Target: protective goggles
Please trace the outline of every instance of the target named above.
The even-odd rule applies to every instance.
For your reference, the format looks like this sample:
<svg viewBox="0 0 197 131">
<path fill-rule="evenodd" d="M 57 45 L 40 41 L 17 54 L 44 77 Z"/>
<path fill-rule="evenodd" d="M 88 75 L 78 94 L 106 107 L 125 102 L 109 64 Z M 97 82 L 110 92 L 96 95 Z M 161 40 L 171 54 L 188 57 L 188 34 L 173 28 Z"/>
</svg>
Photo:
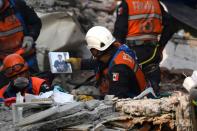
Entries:
<svg viewBox="0 0 197 131">
<path fill-rule="evenodd" d="M 4 75 L 9 76 L 13 75 L 14 73 L 18 73 L 19 72 L 23 69 L 25 65 L 23 64 L 17 64 L 4 70 Z"/>
</svg>

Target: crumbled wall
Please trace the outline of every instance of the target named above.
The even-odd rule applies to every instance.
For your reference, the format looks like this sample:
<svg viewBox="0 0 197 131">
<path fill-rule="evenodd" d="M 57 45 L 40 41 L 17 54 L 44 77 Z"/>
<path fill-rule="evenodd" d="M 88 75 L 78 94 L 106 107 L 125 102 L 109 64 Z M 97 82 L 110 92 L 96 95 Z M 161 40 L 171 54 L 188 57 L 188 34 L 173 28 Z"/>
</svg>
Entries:
<svg viewBox="0 0 197 131">
<path fill-rule="evenodd" d="M 115 15 L 114 13 L 116 6 L 116 2 L 113 0 L 68 0 L 24 0 L 26 1 L 28 5 L 32 6 L 36 11 L 41 12 L 50 12 L 61 11 L 67 13 L 74 13 L 76 16 L 85 32 L 91 27 L 94 25 L 100 25 L 105 26 L 111 30 L 113 30 L 114 23 L 115 19 Z"/>
</svg>

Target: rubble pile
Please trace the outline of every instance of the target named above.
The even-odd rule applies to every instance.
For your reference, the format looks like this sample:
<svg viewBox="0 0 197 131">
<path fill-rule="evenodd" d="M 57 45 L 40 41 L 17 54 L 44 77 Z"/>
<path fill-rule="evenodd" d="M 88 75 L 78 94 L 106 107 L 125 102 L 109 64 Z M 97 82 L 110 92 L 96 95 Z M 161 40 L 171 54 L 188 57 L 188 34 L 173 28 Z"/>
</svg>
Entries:
<svg viewBox="0 0 197 131">
<path fill-rule="evenodd" d="M 101 101 L 97 100 L 91 100 L 84 102 L 76 102 L 59 105 L 54 103 L 49 106 L 44 111 L 43 105 L 39 104 L 37 105 L 32 103 L 24 104 L 23 110 L 24 110 L 30 114 L 26 115 L 24 111 L 22 119 L 19 117 L 14 118 L 15 129 L 21 131 L 49 130 L 47 131 L 60 130 L 68 131 L 73 130 L 80 130 L 78 131 L 87 130 L 93 131 L 110 130 L 116 131 L 131 130 L 143 130 L 171 131 L 175 131 L 192 130 L 192 109 L 190 105 L 188 95 L 178 91 L 173 93 L 170 97 L 165 97 L 158 99 L 148 99 L 134 100 L 129 98 L 125 99 L 118 99 L 112 96 L 106 96 L 104 100 Z M 31 113 L 26 110 L 31 109 Z M 46 101 L 44 106 L 46 107 Z M 34 111 L 32 109 L 35 108 Z"/>
<path fill-rule="evenodd" d="M 164 130 L 164 128 L 167 128 L 167 130 L 178 130 L 176 131 L 190 130 L 192 129 L 191 112 L 191 107 L 190 107 L 188 95 L 186 95 L 180 92 L 174 92 L 172 96 L 168 97 L 164 97 L 159 99 L 146 99 L 142 100 L 122 99 L 117 101 L 116 104 L 116 109 L 121 112 L 128 114 L 133 117 L 133 125 L 138 124 L 142 125 L 145 124 L 149 125 L 149 128 L 154 129 L 160 130 Z"/>
<path fill-rule="evenodd" d="M 171 92 L 171 96 L 158 99 L 148 99 L 134 100 L 129 98 L 127 99 L 119 99 L 112 97 L 107 97 L 102 101 L 96 100 L 92 100 L 84 102 L 78 102 L 70 103 L 63 105 L 57 105 L 52 104 L 47 108 L 43 108 L 43 106 L 39 105 L 34 109 L 32 105 L 27 107 L 32 111 L 25 111 L 23 115 L 26 116 L 22 120 L 15 123 L 16 129 L 23 131 L 46 130 L 77 130 L 81 131 L 84 130 L 88 130 L 92 131 L 99 130 L 113 130 L 117 131 L 124 130 L 140 130 L 144 129 L 149 130 L 166 131 L 164 130 L 172 131 L 176 130 L 177 131 L 190 130 L 193 128 L 192 121 L 192 111 L 190 103 L 189 104 L 188 94 L 180 91 L 174 91 L 174 89 L 169 87 L 167 90 Z M 9 110 L 2 108 L 1 112 L 3 114 L 0 120 L 0 128 L 12 131 L 14 128 L 11 110 Z M 166 74 L 171 75 L 172 79 L 175 79 L 180 75 L 174 76 L 165 72 Z M 166 85 L 161 88 L 168 88 Z M 25 114 L 27 112 L 28 112 L 28 115 Z M 175 87 L 178 89 L 178 86 Z"/>
<path fill-rule="evenodd" d="M 67 0 L 26 0 L 27 4 L 32 6 L 37 12 L 64 12 L 76 17 L 84 30 L 84 32 L 85 32 L 94 25 L 100 25 L 105 26 L 111 30 L 113 30 L 114 23 L 115 19 L 115 15 L 114 12 L 117 5 L 115 1 L 113 0 Z"/>
</svg>

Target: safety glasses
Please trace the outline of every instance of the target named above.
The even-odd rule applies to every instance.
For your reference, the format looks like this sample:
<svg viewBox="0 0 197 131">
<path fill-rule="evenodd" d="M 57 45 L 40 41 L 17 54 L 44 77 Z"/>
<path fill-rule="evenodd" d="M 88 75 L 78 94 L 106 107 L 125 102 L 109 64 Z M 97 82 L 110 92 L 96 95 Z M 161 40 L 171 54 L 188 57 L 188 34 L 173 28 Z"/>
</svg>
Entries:
<svg viewBox="0 0 197 131">
<path fill-rule="evenodd" d="M 13 74 L 14 73 L 20 72 L 23 68 L 25 65 L 23 64 L 17 64 L 4 70 L 4 75 L 9 76 Z"/>
</svg>

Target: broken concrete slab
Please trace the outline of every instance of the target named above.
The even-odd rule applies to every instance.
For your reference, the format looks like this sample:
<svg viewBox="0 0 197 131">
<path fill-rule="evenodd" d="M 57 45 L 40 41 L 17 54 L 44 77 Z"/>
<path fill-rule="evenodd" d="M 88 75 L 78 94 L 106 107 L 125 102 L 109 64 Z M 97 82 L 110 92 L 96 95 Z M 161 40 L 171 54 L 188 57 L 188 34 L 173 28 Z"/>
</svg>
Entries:
<svg viewBox="0 0 197 131">
<path fill-rule="evenodd" d="M 38 113 L 36 113 L 25 118 L 24 118 L 14 125 L 16 125 L 18 127 L 23 126 L 37 122 L 43 119 L 55 114 L 58 110 L 58 106 L 56 106 L 49 108 L 49 109 L 42 111 Z"/>
<path fill-rule="evenodd" d="M 64 105 L 59 107 L 58 112 L 54 115 L 46 119 L 45 118 L 45 122 L 47 120 L 52 120 L 57 119 L 61 117 L 63 117 L 74 114 L 83 110 L 84 110 L 84 108 L 85 104 L 82 102 L 76 102 L 72 103 L 68 103 Z"/>
<path fill-rule="evenodd" d="M 85 108 L 91 111 L 93 110 L 101 104 L 101 101 L 97 100 L 92 100 L 85 102 Z"/>
<path fill-rule="evenodd" d="M 75 113 L 78 112 L 84 108 L 84 104 L 80 102 L 76 102 L 74 103 L 70 103 L 65 105 L 59 106 L 57 105 L 43 111 L 37 112 L 39 113 L 34 113 L 31 115 L 26 117 L 22 117 L 22 120 L 16 121 L 15 124 L 16 127 L 19 127 L 34 123 L 35 123 L 44 119 L 48 119 L 51 120 L 56 119 L 60 117 L 70 115 Z M 18 113 L 16 112 L 17 110 L 16 106 L 20 106 L 18 104 L 14 104 L 13 107 L 13 114 L 14 114 Z M 15 115 L 14 119 L 16 120 L 18 119 L 15 114 L 14 117 Z M 54 117 L 49 117 L 53 115 L 54 115 Z M 29 105 L 31 104 L 30 102 Z"/>
<path fill-rule="evenodd" d="M 49 66 L 48 53 L 50 51 L 64 51 L 70 52 L 70 56 L 77 57 L 88 58 L 91 56 L 90 53 L 85 44 L 85 34 L 82 32 L 81 27 L 77 20 L 76 20 L 75 16 L 72 16 L 64 12 L 55 12 L 51 13 L 38 13 L 42 21 L 42 27 L 41 32 L 36 42 L 38 64 L 42 71 L 49 70 Z M 54 36 L 52 37 L 49 36 Z M 70 38 L 75 38 L 73 39 Z"/>
<path fill-rule="evenodd" d="M 52 130 L 50 131 L 60 128 L 65 128 L 65 127 L 77 125 L 82 124 L 92 123 L 96 120 L 104 116 L 111 115 L 113 111 L 113 107 L 111 106 L 102 105 L 98 107 L 95 110 L 91 111 L 82 111 L 69 116 L 63 117 L 53 120 L 42 122 L 40 122 L 36 124 L 29 125 L 25 127 L 21 127 L 20 130 L 21 131 L 27 131 L 44 130 Z"/>
<path fill-rule="evenodd" d="M 197 69 L 197 57 L 196 50 L 197 52 L 197 47 L 192 47 L 189 45 L 185 43 L 186 44 L 176 44 L 172 42 L 168 42 L 168 43 L 165 48 L 163 52 L 163 59 L 160 64 L 161 67 L 164 67 L 168 69 L 169 70 L 175 70 L 182 69 L 182 72 L 184 69 L 188 69 L 193 70 Z"/>
</svg>

